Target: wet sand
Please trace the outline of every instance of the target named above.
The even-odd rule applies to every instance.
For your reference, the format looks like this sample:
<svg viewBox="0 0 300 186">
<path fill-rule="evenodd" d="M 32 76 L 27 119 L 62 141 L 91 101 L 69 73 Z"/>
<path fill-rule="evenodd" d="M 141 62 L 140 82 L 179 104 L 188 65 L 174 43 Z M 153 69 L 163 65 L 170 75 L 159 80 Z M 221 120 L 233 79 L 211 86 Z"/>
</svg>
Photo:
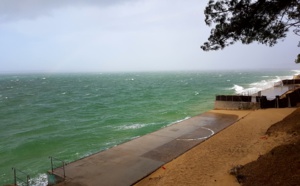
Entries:
<svg viewBox="0 0 300 186">
<path fill-rule="evenodd" d="M 286 143 L 289 139 L 285 136 L 269 137 L 264 134 L 270 126 L 279 121 L 280 121 L 293 112 L 296 108 L 285 108 L 283 109 L 270 109 L 251 111 L 245 116 L 229 127 L 208 139 L 172 161 L 162 166 L 154 172 L 137 183 L 136 186 L 159 185 L 204 185 L 208 186 L 213 185 L 228 185 L 235 186 L 239 185 L 234 176 L 229 174 L 230 169 L 238 165 L 242 165 L 255 160 L 260 156 L 265 154 L 278 145 Z M 210 112 L 224 113 L 233 111 L 222 111 L 214 110 Z M 236 111 L 238 114 L 240 111 Z"/>
</svg>

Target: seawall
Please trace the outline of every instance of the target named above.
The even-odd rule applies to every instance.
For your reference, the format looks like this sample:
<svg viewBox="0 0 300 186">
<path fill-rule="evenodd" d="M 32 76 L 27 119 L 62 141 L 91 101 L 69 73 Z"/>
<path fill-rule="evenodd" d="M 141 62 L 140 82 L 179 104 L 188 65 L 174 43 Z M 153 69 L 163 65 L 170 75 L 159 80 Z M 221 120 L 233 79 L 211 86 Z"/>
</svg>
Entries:
<svg viewBox="0 0 300 186">
<path fill-rule="evenodd" d="M 213 110 L 172 125 L 157 131 L 109 149 L 68 164 L 65 167 L 65 179 L 62 183 L 56 185 L 131 185 L 148 175 L 170 161 L 176 158 L 220 131 L 234 123 L 249 113 L 249 111 L 217 111 Z M 63 177 L 63 172 L 61 168 L 53 169 L 53 174 L 60 177 Z"/>
<path fill-rule="evenodd" d="M 214 109 L 235 110 L 252 110 L 266 108 L 281 108 L 292 107 L 296 106 L 299 101 L 300 103 L 300 79 L 293 79 L 291 80 L 283 80 L 275 85 L 271 88 L 264 90 L 258 92 L 252 95 L 217 95 L 215 102 Z"/>
</svg>

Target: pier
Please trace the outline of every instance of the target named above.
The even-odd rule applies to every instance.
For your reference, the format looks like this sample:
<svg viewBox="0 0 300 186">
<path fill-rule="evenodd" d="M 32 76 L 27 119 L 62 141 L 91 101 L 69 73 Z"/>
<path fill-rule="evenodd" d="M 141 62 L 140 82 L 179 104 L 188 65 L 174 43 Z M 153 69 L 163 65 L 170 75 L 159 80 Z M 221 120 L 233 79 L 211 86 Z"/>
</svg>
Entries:
<svg viewBox="0 0 300 186">
<path fill-rule="evenodd" d="M 55 169 L 52 171 L 48 171 L 53 173 L 52 175 L 58 178 L 65 178 L 63 182 L 54 184 L 59 186 L 74 185 L 78 186 L 82 185 L 97 186 L 101 185 L 106 186 L 131 185 L 135 183 L 156 170 L 160 168 L 165 164 L 179 156 L 235 122 L 249 113 L 249 111 L 239 111 L 237 115 L 230 111 L 221 111 L 213 110 L 169 126 L 157 131 L 135 139 L 109 149 L 70 163 L 64 166 L 64 172 L 62 168 Z"/>
</svg>

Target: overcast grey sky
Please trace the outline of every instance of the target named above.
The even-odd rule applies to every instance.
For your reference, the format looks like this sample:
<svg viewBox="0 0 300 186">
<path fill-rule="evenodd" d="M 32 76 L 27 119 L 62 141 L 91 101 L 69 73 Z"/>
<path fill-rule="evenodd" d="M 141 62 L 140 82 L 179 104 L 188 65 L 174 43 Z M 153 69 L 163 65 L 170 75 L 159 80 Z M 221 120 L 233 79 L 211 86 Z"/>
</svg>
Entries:
<svg viewBox="0 0 300 186">
<path fill-rule="evenodd" d="M 110 0 L 87 0 L 83 1 L 77 0 L 0 0 L 0 72 L 97 72 L 120 71 L 152 71 L 181 70 L 244 69 L 282 69 L 299 69 L 299 65 L 293 63 L 299 51 L 298 44 L 300 37 L 290 34 L 284 41 L 280 41 L 277 45 L 271 48 L 264 45 L 256 44 L 246 45 L 236 44 L 221 51 L 204 52 L 199 48 L 208 37 L 211 29 L 204 24 L 204 9 L 208 1 L 202 0 Z"/>
</svg>

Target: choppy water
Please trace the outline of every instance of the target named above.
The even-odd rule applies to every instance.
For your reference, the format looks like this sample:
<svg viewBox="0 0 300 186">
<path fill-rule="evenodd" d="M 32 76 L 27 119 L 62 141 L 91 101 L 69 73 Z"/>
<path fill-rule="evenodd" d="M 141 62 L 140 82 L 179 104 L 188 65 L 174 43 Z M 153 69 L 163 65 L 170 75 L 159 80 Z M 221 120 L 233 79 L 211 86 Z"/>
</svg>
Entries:
<svg viewBox="0 0 300 186">
<path fill-rule="evenodd" d="M 13 182 L 13 172 L 11 168 L 15 167 L 29 174 L 33 181 L 33 185 L 46 185 L 45 172 L 50 169 L 49 155 L 69 162 L 108 148 L 159 129 L 175 122 L 197 115 L 213 108 L 215 94 L 248 94 L 272 86 L 274 82 L 280 79 L 290 78 L 296 72 L 292 71 L 203 71 L 205 72 L 131 73 L 75 74 L 21 74 L 17 75 L 7 74 L 0 75 L 0 185 Z"/>
</svg>

